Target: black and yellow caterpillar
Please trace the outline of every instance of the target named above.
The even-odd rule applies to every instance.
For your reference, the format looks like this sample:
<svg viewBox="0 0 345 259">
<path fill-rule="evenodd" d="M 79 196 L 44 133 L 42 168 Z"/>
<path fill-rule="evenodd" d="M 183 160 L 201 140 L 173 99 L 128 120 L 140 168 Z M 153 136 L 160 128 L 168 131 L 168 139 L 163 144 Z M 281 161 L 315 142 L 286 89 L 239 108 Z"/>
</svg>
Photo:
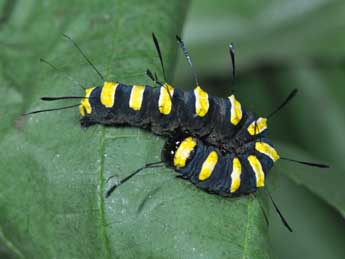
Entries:
<svg viewBox="0 0 345 259">
<path fill-rule="evenodd" d="M 104 83 L 100 86 L 85 89 L 85 96 L 43 97 L 42 99 L 48 101 L 68 99 L 81 99 L 80 104 L 57 108 L 31 112 L 27 114 L 66 109 L 79 106 L 81 127 L 88 127 L 94 124 L 113 125 L 127 125 L 144 128 L 150 130 L 155 134 L 169 137 L 161 151 L 161 161 L 150 163 L 132 173 L 106 191 L 106 198 L 119 186 L 144 169 L 158 167 L 163 165 L 172 168 L 184 178 L 190 181 L 198 187 L 209 192 L 224 196 L 231 197 L 255 193 L 258 188 L 264 187 L 266 177 L 273 165 L 279 158 L 315 167 L 329 167 L 326 165 L 300 161 L 279 156 L 267 136 L 267 119 L 273 116 L 296 95 L 297 89 L 293 90 L 284 102 L 266 118 L 257 116 L 253 113 L 243 109 L 239 101 L 232 95 L 227 98 L 222 98 L 210 95 L 200 87 L 191 63 L 190 57 L 181 39 L 177 37 L 178 42 L 191 66 L 196 85 L 193 91 L 184 91 L 173 87 L 167 83 L 160 83 L 151 72 L 147 74 L 160 86 L 156 87 L 141 85 L 126 85 L 121 83 L 105 81 L 101 74 L 72 39 L 66 36 L 71 40 L 87 61 L 100 76 Z M 166 81 L 163 62 L 158 42 L 153 33 L 153 38 L 161 63 L 165 81 Z M 229 46 L 234 73 L 235 69 L 233 48 Z M 281 215 L 273 200 L 272 201 L 285 225 L 291 230 Z M 54 68 L 51 64 L 43 60 Z"/>
</svg>

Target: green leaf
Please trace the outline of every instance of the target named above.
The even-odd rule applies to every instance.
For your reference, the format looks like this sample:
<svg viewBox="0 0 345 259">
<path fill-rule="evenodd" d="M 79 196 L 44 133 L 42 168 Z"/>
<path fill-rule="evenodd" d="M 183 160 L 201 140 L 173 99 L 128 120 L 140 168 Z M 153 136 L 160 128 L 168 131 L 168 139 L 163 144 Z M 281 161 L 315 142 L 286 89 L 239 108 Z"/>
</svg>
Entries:
<svg viewBox="0 0 345 259">
<path fill-rule="evenodd" d="M 159 63 L 151 39 L 151 31 L 155 32 L 160 40 L 168 70 L 172 73 L 177 47 L 173 36 L 180 33 L 187 7 L 186 1 L 175 1 L 165 2 L 157 0 L 148 2 L 119 0 L 115 1 L 31 1 L 16 1 L 9 19 L 0 27 L 0 41 L 2 46 L 0 56 L 1 117 L 0 160 L 1 175 L 0 188 L 0 253 L 15 258 L 236 258 L 268 258 L 266 227 L 257 200 L 250 197 L 227 199 L 202 192 L 188 182 L 176 178 L 170 169 L 149 169 L 119 188 L 109 199 L 104 200 L 104 194 L 113 182 L 106 184 L 105 180 L 115 173 L 120 179 L 146 163 L 159 160 L 163 139 L 139 129 L 124 127 L 111 127 L 93 126 L 86 130 L 80 129 L 78 110 L 74 109 L 23 117 L 19 114 L 28 111 L 68 105 L 74 102 L 45 103 L 38 100 L 40 96 L 80 95 L 84 91 L 67 79 L 62 72 L 57 72 L 37 61 L 43 57 L 72 76 L 86 87 L 102 83 L 92 69 L 82 58 L 70 42 L 60 35 L 64 32 L 78 42 L 80 46 L 108 80 L 116 80 L 130 84 L 151 82 L 143 75 L 147 67 L 160 72 Z"/>
</svg>

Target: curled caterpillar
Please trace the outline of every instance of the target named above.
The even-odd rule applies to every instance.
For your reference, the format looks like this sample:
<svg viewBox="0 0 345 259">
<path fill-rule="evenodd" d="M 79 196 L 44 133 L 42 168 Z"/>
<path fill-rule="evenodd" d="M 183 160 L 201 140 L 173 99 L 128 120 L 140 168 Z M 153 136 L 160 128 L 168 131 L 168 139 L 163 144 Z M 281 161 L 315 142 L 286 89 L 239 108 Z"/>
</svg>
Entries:
<svg viewBox="0 0 345 259">
<path fill-rule="evenodd" d="M 222 98 L 210 95 L 200 87 L 188 52 L 181 39 L 177 37 L 178 42 L 192 70 L 196 86 L 193 91 L 184 91 L 173 87 L 167 83 L 161 83 L 148 69 L 147 73 L 159 87 L 154 87 L 142 85 L 126 85 L 121 83 L 105 81 L 102 75 L 72 39 L 65 35 L 77 48 L 86 60 L 96 71 L 104 83 L 100 86 L 85 89 L 85 96 L 42 97 L 41 99 L 47 101 L 70 99 L 81 99 L 80 104 L 50 109 L 34 111 L 25 114 L 30 114 L 72 108 L 78 106 L 81 118 L 80 122 L 83 127 L 88 127 L 94 124 L 113 125 L 128 125 L 148 129 L 157 135 L 169 136 L 161 152 L 161 161 L 150 163 L 132 173 L 110 188 L 106 193 L 107 198 L 120 185 L 124 183 L 144 169 L 165 166 L 172 168 L 183 177 L 205 191 L 228 197 L 232 197 L 255 193 L 258 188 L 264 187 L 266 178 L 275 161 L 281 159 L 317 167 L 328 167 L 327 165 L 305 162 L 279 156 L 267 136 L 267 120 L 277 113 L 283 107 L 296 95 L 298 89 L 294 89 L 282 104 L 265 118 L 257 116 L 253 113 L 245 110 L 233 94 L 227 98 Z M 161 53 L 157 38 L 153 35 L 153 39 L 161 64 L 165 81 L 166 77 Z M 234 48 L 231 44 L 229 48 L 233 69 L 233 78 L 235 78 Z M 272 202 L 285 225 L 292 231 L 279 211 L 271 196 Z M 42 61 L 56 69 L 56 67 L 43 59 Z"/>
</svg>

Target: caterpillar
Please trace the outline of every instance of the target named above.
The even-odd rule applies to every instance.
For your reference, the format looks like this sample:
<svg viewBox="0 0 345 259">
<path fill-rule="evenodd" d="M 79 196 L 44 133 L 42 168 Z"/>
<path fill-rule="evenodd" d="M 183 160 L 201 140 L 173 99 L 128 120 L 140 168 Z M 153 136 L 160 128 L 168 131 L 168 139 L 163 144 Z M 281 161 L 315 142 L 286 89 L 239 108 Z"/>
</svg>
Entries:
<svg viewBox="0 0 345 259">
<path fill-rule="evenodd" d="M 193 91 L 184 91 L 166 83 L 161 83 L 151 71 L 147 69 L 147 74 L 159 87 L 154 87 L 143 85 L 126 85 L 121 83 L 105 81 L 102 75 L 73 40 L 65 35 L 77 48 L 86 60 L 94 69 L 104 82 L 102 86 L 92 87 L 85 89 L 85 96 L 42 97 L 43 101 L 51 101 L 69 99 L 81 99 L 80 104 L 51 109 L 33 111 L 24 115 L 71 108 L 79 106 L 81 127 L 88 127 L 94 124 L 113 125 L 127 125 L 149 129 L 155 134 L 168 137 L 161 153 L 161 161 L 146 164 L 111 187 L 105 194 L 108 198 L 114 190 L 144 169 L 165 166 L 173 169 L 184 178 L 205 191 L 228 197 L 234 197 L 254 193 L 260 188 L 264 186 L 266 177 L 276 161 L 281 159 L 306 165 L 324 168 L 329 166 L 326 165 L 296 160 L 280 156 L 267 136 L 267 120 L 273 116 L 287 104 L 297 94 L 297 89 L 293 90 L 280 106 L 273 111 L 265 119 L 245 110 L 233 94 L 226 98 L 222 98 L 210 95 L 200 87 L 188 52 L 182 40 L 176 36 L 178 42 L 191 68 L 196 86 Z M 165 82 L 166 76 L 161 52 L 156 36 L 152 34 L 153 40 L 160 60 Z M 229 50 L 233 68 L 233 79 L 235 79 L 234 47 L 230 43 Z M 275 207 L 285 225 L 291 230 L 284 219 L 270 196 Z M 42 59 L 46 63 L 56 69 L 54 65 Z"/>
</svg>

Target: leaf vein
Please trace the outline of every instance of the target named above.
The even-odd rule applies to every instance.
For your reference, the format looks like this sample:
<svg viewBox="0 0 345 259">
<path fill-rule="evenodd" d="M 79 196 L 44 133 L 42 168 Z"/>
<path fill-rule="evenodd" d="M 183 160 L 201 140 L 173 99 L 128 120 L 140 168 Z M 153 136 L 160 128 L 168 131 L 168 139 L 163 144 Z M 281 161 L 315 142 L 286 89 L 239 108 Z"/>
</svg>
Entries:
<svg viewBox="0 0 345 259">
<path fill-rule="evenodd" d="M 105 156 L 104 158 L 105 150 L 105 130 L 103 127 L 100 145 L 100 167 L 98 181 L 99 179 L 98 188 L 98 195 L 99 205 L 100 217 L 101 235 L 103 238 L 104 246 L 106 255 L 104 256 L 107 258 L 111 258 L 111 251 L 110 244 L 106 229 L 107 226 L 105 218 L 105 199 L 104 194 L 105 190 L 104 179 L 104 170 Z"/>
<path fill-rule="evenodd" d="M 248 241 L 249 237 L 250 221 L 251 209 L 252 201 L 253 201 L 252 199 L 248 199 L 248 204 L 247 209 L 248 213 L 247 214 L 247 218 L 246 231 L 244 240 L 243 255 L 242 257 L 243 259 L 248 258 L 247 249 L 248 251 Z"/>
</svg>

